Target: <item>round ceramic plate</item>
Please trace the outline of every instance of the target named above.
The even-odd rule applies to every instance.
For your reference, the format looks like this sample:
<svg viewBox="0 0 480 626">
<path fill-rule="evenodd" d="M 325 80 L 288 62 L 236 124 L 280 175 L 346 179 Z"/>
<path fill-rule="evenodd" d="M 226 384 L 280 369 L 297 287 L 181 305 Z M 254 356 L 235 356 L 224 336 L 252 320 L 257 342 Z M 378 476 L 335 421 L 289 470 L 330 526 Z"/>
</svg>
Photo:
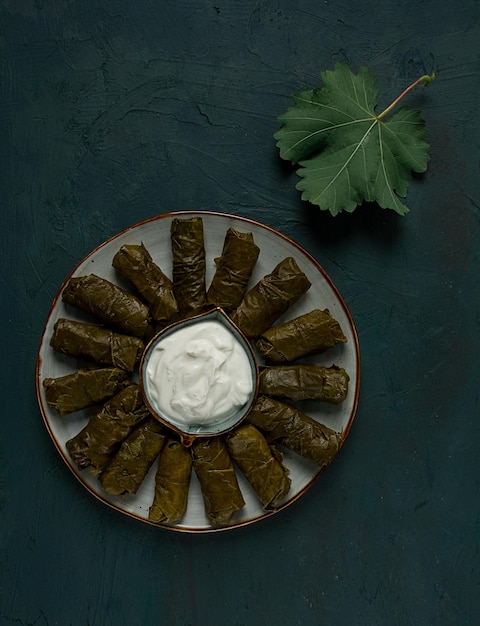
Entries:
<svg viewBox="0 0 480 626">
<path fill-rule="evenodd" d="M 93 273 L 124 287 L 128 287 L 112 266 L 112 258 L 122 245 L 143 243 L 156 263 L 170 278 L 172 271 L 170 227 L 174 217 L 186 218 L 198 216 L 203 219 L 207 268 L 206 282 L 208 287 L 215 270 L 214 258 L 220 255 L 227 228 L 252 233 L 260 253 L 249 287 L 271 272 L 280 261 L 289 256 L 293 257 L 312 283 L 311 289 L 275 323 L 288 320 L 316 308 L 327 309 L 340 324 L 348 342 L 310 360 L 326 366 L 334 364 L 345 369 L 350 377 L 348 395 L 345 401 L 338 405 L 316 402 L 305 402 L 299 405 L 304 412 L 338 432 L 342 432 L 342 445 L 347 436 L 354 418 L 358 400 L 360 371 L 358 340 L 351 316 L 340 294 L 327 274 L 311 255 L 289 238 L 269 227 L 249 219 L 218 213 L 188 211 L 161 215 L 137 224 L 116 235 L 95 249 L 76 266 L 60 287 L 51 307 L 44 329 L 39 349 L 36 372 L 36 386 L 39 405 L 46 426 L 55 445 L 68 467 L 89 492 L 106 504 L 123 513 L 148 523 L 148 513 L 153 498 L 156 464 L 153 465 L 137 494 L 125 497 L 113 497 L 103 492 L 99 482 L 88 470 L 79 471 L 70 458 L 65 443 L 83 428 L 92 414 L 92 410 L 79 411 L 62 418 L 47 404 L 42 381 L 48 377 L 54 378 L 76 371 L 78 364 L 75 359 L 56 353 L 49 344 L 55 322 L 60 317 L 93 322 L 86 315 L 62 303 L 61 294 L 68 280 L 72 277 Z M 293 502 L 309 489 L 322 472 L 317 466 L 286 449 L 282 449 L 292 482 L 290 492 L 277 512 Z M 197 478 L 193 470 L 186 513 L 181 523 L 166 528 L 187 532 L 206 532 L 220 530 L 210 526 L 205 513 L 203 499 Z M 242 475 L 238 471 L 238 479 L 246 504 L 236 515 L 228 529 L 258 521 L 274 513 L 264 511 L 255 494 Z"/>
</svg>

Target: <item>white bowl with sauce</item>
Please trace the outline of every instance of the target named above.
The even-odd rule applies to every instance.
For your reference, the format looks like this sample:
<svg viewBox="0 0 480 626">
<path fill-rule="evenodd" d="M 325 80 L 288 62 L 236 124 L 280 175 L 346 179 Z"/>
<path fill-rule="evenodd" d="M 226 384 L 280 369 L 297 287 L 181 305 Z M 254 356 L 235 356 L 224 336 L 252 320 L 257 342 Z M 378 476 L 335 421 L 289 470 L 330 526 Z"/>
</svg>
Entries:
<svg viewBox="0 0 480 626">
<path fill-rule="evenodd" d="M 227 433 L 240 424 L 244 420 L 254 403 L 258 390 L 258 365 L 252 348 L 248 340 L 219 306 L 202 314 L 176 322 L 162 330 L 151 339 L 144 352 L 139 369 L 139 381 L 145 402 L 152 415 L 168 427 L 177 432 L 185 446 L 190 446 L 197 437 L 212 437 Z"/>
</svg>

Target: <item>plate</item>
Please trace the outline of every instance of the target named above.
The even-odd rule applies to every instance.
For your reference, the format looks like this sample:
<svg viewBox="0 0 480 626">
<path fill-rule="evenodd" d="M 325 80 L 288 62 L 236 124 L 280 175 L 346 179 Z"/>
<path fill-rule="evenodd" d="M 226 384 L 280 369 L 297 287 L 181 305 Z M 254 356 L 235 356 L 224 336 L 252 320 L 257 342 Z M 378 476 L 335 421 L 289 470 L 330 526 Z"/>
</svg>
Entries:
<svg viewBox="0 0 480 626">
<path fill-rule="evenodd" d="M 56 320 L 60 317 L 92 322 L 87 316 L 62 302 L 61 293 L 70 278 L 93 273 L 124 287 L 128 287 L 112 266 L 112 258 L 122 245 L 143 243 L 156 263 L 170 278 L 172 274 L 170 228 L 173 218 L 201 217 L 203 221 L 207 267 L 206 281 L 208 287 L 215 270 L 214 258 L 220 255 L 227 228 L 252 233 L 260 253 L 249 287 L 271 271 L 280 261 L 289 256 L 293 257 L 313 285 L 276 323 L 290 319 L 316 308 L 327 309 L 340 324 L 348 342 L 312 359 L 316 363 L 326 365 L 336 364 L 346 370 L 350 378 L 348 396 L 340 405 L 333 405 L 317 402 L 305 402 L 300 405 L 303 411 L 338 432 L 342 432 L 342 445 L 349 433 L 356 411 L 359 393 L 360 367 L 358 339 L 351 315 L 342 297 L 327 273 L 311 255 L 293 240 L 272 228 L 247 218 L 204 211 L 184 211 L 160 215 L 136 224 L 112 237 L 88 254 L 70 273 L 60 287 L 54 299 L 41 337 L 36 368 L 36 387 L 39 406 L 46 427 L 58 451 L 70 470 L 91 494 L 117 511 L 149 524 L 148 513 L 153 497 L 156 463 L 152 467 L 137 494 L 125 497 L 110 496 L 103 491 L 98 480 L 87 470 L 79 471 L 70 458 L 65 443 L 80 431 L 88 421 L 91 410 L 79 411 L 62 418 L 47 404 L 42 381 L 47 377 L 53 378 L 74 372 L 78 365 L 75 359 L 56 353 L 49 344 Z M 238 473 L 239 484 L 246 503 L 227 528 L 212 528 L 207 519 L 199 483 L 193 470 L 189 493 L 187 511 L 180 524 L 163 527 L 182 532 L 201 533 L 230 529 L 260 521 L 289 506 L 310 488 L 323 472 L 314 464 L 285 449 L 282 449 L 292 482 L 290 491 L 281 506 L 274 511 L 264 511 L 252 489 L 242 475 Z"/>
</svg>

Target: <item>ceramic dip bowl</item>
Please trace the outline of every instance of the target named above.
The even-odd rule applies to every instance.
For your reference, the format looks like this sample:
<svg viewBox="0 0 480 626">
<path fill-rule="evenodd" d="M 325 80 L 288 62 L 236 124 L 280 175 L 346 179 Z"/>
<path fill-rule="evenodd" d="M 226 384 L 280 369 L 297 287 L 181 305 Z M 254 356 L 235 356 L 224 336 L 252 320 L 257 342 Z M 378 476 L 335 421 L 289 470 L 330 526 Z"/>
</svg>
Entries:
<svg viewBox="0 0 480 626">
<path fill-rule="evenodd" d="M 229 432 L 243 421 L 252 407 L 258 392 L 259 377 L 257 361 L 249 341 L 224 312 L 221 308 L 217 307 L 202 314 L 173 323 L 154 336 L 147 345 L 140 363 L 139 382 L 145 402 L 152 415 L 165 425 L 177 432 L 185 446 L 190 446 L 197 437 L 213 437 Z"/>
</svg>

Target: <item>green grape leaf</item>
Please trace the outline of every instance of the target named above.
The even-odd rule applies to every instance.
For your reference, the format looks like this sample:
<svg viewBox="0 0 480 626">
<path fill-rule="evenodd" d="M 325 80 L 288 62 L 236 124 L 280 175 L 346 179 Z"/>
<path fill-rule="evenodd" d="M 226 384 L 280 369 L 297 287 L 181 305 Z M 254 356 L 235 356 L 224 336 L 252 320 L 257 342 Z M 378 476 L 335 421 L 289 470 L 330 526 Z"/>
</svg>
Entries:
<svg viewBox="0 0 480 626">
<path fill-rule="evenodd" d="M 301 179 L 296 186 L 302 193 L 302 198 L 335 215 L 343 211 L 351 212 L 364 201 L 377 202 L 382 208 L 391 209 L 403 216 L 409 209 L 399 198 L 406 198 L 408 183 L 413 172 L 421 173 L 426 170 L 429 157 L 429 146 L 425 141 L 425 124 L 418 110 L 402 107 L 392 113 L 399 101 L 418 84 L 431 82 L 435 75 L 423 76 L 413 83 L 388 107 L 380 114 L 376 114 L 378 91 L 375 79 L 366 67 L 361 67 L 355 75 L 347 65 L 336 63 L 333 70 L 322 72 L 323 86 L 315 89 L 302 91 L 291 96 L 295 104 L 279 117 L 281 128 L 274 135 L 282 158 L 300 166 L 297 172 Z"/>
</svg>

